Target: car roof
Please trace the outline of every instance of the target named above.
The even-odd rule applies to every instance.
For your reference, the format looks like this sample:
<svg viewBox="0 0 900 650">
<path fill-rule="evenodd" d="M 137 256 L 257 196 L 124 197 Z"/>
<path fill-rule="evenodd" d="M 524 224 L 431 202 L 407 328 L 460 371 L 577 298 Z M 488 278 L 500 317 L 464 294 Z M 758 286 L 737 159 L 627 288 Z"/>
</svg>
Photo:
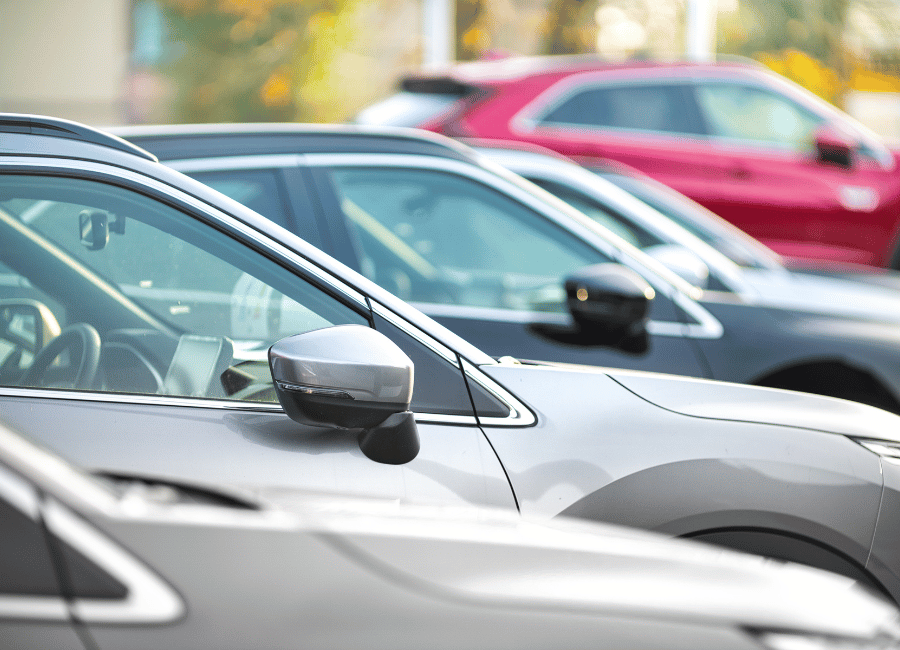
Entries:
<svg viewBox="0 0 900 650">
<path fill-rule="evenodd" d="M 263 123 L 259 124 L 201 124 L 128 127 L 109 127 L 109 132 L 152 151 L 161 160 L 231 156 L 318 153 L 374 153 L 428 155 L 454 159 L 466 162 L 474 162 L 473 153 L 465 147 L 444 136 L 416 129 L 393 127 L 367 127 L 363 126 L 286 123 Z"/>
<path fill-rule="evenodd" d="M 449 91 L 454 83 L 468 83 L 474 86 L 513 83 L 521 79 L 545 75 L 557 77 L 582 72 L 612 70 L 643 70 L 657 68 L 667 69 L 718 70 L 725 68 L 744 70 L 763 67 L 758 63 L 749 59 L 732 59 L 710 62 L 701 62 L 678 60 L 671 61 L 634 59 L 625 61 L 611 61 L 596 55 L 570 55 L 523 57 L 512 57 L 494 60 L 466 62 L 426 71 L 421 71 L 408 75 L 401 83 L 402 88 L 409 91 L 438 92 L 432 86 L 439 80 L 443 80 Z"/>
</svg>

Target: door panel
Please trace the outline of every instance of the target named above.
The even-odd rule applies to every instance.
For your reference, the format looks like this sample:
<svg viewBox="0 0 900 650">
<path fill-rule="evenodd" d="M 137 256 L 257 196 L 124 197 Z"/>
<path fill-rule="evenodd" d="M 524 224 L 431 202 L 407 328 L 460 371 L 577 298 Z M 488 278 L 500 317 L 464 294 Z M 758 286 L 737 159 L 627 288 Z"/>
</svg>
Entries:
<svg viewBox="0 0 900 650">
<path fill-rule="evenodd" d="M 359 449 L 355 433 L 302 426 L 278 412 L 205 408 L 130 405 L 72 400 L 27 398 L 0 396 L 0 411 L 8 423 L 74 463 L 93 469 L 164 477 L 191 482 L 223 483 L 251 487 L 287 487 L 394 499 L 482 505 L 515 508 L 511 490 L 497 459 L 478 427 L 418 423 L 421 446 L 420 455 L 409 464 L 398 466 L 380 464 L 366 458 Z"/>
</svg>

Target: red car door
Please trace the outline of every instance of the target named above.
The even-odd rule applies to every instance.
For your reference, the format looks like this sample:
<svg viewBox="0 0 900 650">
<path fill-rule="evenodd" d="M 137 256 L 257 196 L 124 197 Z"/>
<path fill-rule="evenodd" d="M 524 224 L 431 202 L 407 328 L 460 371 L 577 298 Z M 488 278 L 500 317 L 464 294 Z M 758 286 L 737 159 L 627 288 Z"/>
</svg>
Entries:
<svg viewBox="0 0 900 650">
<path fill-rule="evenodd" d="M 878 212 L 891 198 L 890 177 L 877 162 L 863 153 L 855 156 L 849 166 L 820 160 L 814 143 L 817 132 L 827 123 L 825 119 L 781 94 L 757 85 L 716 79 L 704 79 L 696 83 L 696 98 L 716 151 L 720 173 L 703 193 L 673 182 L 673 186 L 784 254 L 878 265 L 891 237 L 894 218 L 880 218 Z"/>
</svg>

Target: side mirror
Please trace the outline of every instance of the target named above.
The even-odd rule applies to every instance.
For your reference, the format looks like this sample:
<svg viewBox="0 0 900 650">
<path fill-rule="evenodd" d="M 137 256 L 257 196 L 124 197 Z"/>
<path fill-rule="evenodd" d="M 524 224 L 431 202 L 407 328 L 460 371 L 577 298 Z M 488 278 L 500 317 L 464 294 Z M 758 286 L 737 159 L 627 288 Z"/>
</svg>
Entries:
<svg viewBox="0 0 900 650">
<path fill-rule="evenodd" d="M 53 313 L 42 303 L 36 300 L 23 299 L 0 299 L 0 338 L 9 341 L 14 345 L 35 354 L 48 342 L 60 334 L 61 328 Z"/>
<path fill-rule="evenodd" d="M 816 131 L 814 139 L 817 161 L 824 164 L 834 165 L 849 169 L 852 165 L 853 152 L 857 145 L 849 138 L 833 127 L 825 125 Z"/>
<path fill-rule="evenodd" d="M 674 244 L 662 244 L 642 250 L 694 286 L 704 289 L 709 285 L 709 269 L 706 263 L 688 248 Z"/>
<path fill-rule="evenodd" d="M 419 441 L 413 413 L 409 411 L 413 387 L 413 363 L 402 350 L 380 332 L 361 325 L 343 325 L 316 330 L 280 340 L 269 349 L 269 364 L 279 401 L 290 418 L 305 425 L 345 429 L 362 429 L 359 438 L 360 449 L 369 459 L 386 464 L 404 464 L 414 459 L 419 452 Z"/>
<path fill-rule="evenodd" d="M 589 266 L 574 273 L 565 280 L 566 303 L 574 324 L 568 327 L 539 323 L 530 324 L 530 329 L 540 335 L 561 343 L 573 345 L 616 347 L 624 351 L 639 354 L 648 351 L 649 341 L 646 326 L 649 316 L 649 308 L 656 292 L 639 274 L 620 264 L 607 263 Z"/>
</svg>

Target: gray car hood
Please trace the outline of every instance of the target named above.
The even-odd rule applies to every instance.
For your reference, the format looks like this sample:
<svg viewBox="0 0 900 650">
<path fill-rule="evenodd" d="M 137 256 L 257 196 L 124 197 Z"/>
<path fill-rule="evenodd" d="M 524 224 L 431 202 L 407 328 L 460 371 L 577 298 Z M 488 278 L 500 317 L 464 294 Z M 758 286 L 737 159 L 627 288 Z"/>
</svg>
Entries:
<svg viewBox="0 0 900 650">
<path fill-rule="evenodd" d="M 615 381 L 644 400 L 667 410 L 687 416 L 723 420 L 787 426 L 866 438 L 900 442 L 900 416 L 861 403 L 798 392 L 637 371 L 607 370 L 606 374 Z"/>
<path fill-rule="evenodd" d="M 797 565 L 785 565 L 760 558 L 621 527 L 564 519 L 535 523 L 503 511 L 437 506 L 422 506 L 355 499 L 315 498 L 294 491 L 264 490 L 265 499 L 300 516 L 308 527 L 323 532 L 337 545 L 376 572 L 439 597 L 494 605 L 621 615 L 763 629 L 777 629 L 865 637 L 881 631 L 896 639 L 899 632 L 896 609 L 868 595 L 847 578 Z"/>
</svg>

